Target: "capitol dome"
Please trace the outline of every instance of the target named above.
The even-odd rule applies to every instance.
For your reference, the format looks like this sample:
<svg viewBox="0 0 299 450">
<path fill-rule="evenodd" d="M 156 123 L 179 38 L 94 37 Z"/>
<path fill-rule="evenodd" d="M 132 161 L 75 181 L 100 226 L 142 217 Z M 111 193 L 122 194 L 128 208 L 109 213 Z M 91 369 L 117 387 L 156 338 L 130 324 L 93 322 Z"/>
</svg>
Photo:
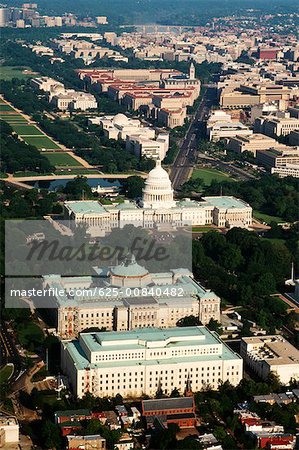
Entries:
<svg viewBox="0 0 299 450">
<path fill-rule="evenodd" d="M 124 114 L 120 113 L 113 118 L 113 125 L 122 127 L 128 125 L 129 123 L 129 119 Z"/>
<path fill-rule="evenodd" d="M 158 209 L 159 208 L 170 208 L 176 206 L 175 202 L 173 198 L 173 191 L 170 179 L 168 174 L 166 170 L 162 168 L 160 160 L 156 160 L 156 167 L 150 171 L 147 178 L 145 182 L 145 186 L 143 190 L 143 199 L 142 204 L 144 208 Z"/>
</svg>

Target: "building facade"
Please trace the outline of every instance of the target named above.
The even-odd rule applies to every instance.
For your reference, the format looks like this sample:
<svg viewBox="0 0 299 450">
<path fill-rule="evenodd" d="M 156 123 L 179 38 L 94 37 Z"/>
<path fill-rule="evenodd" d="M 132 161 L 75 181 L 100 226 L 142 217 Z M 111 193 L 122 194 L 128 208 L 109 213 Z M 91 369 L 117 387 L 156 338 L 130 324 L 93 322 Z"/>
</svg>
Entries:
<svg viewBox="0 0 299 450">
<path fill-rule="evenodd" d="M 91 234 L 109 232 L 114 228 L 122 228 L 127 224 L 131 224 L 145 228 L 161 227 L 166 225 L 180 227 L 191 225 L 209 225 L 213 224 L 218 227 L 225 228 L 239 227 L 246 228 L 250 227 L 252 223 L 252 209 L 250 205 L 241 200 L 234 197 L 223 196 L 203 197 L 202 201 L 194 201 L 187 198 L 176 202 L 168 173 L 161 166 L 161 162 L 157 159 L 156 167 L 149 172 L 143 191 L 143 197 L 141 202 L 137 203 L 126 201 L 120 204 L 102 205 L 96 201 L 65 201 L 64 206 L 64 218 L 70 221 L 70 225 L 78 223 L 86 223 Z"/>
<path fill-rule="evenodd" d="M 96 327 L 108 330 L 124 331 L 139 328 L 152 327 L 167 328 L 176 326 L 179 320 L 187 316 L 196 316 L 203 325 L 208 324 L 211 319 L 220 321 L 220 298 L 213 292 L 203 287 L 194 280 L 191 273 L 185 269 L 178 269 L 162 273 L 150 273 L 136 262 L 133 257 L 116 266 L 102 270 L 100 279 L 95 277 L 62 277 L 58 275 L 44 276 L 44 287 L 49 288 L 59 287 L 66 294 L 53 297 L 53 306 L 55 313 L 55 324 L 58 334 L 64 338 L 72 338 L 87 328 Z M 139 295 L 133 295 L 134 289 L 138 289 Z M 92 296 L 87 294 L 88 290 L 93 292 Z M 67 294 L 74 291 L 74 295 Z"/>
<path fill-rule="evenodd" d="M 281 335 L 267 335 L 269 336 L 251 337 L 242 338 L 241 343 L 241 349 L 240 353 L 246 364 L 252 368 L 261 379 L 266 380 L 270 373 L 273 372 L 277 375 L 283 384 L 288 384 L 292 378 L 299 380 L 299 351 L 292 345 Z"/>
<path fill-rule="evenodd" d="M 81 398 L 88 392 L 96 396 L 114 396 L 118 393 L 125 397 L 139 397 L 144 394 L 154 396 L 158 389 L 162 389 L 164 393 L 168 394 L 176 387 L 179 391 L 183 392 L 188 381 L 193 391 L 198 391 L 207 386 L 217 389 L 220 382 L 228 381 L 234 386 L 238 384 L 242 378 L 243 364 L 242 358 L 231 350 L 221 340 L 216 333 L 211 332 L 205 327 L 188 327 L 182 328 L 161 329 L 157 328 L 134 330 L 130 332 L 92 333 L 81 333 L 78 340 L 62 342 L 62 370 L 68 375 L 74 394 Z"/>
</svg>

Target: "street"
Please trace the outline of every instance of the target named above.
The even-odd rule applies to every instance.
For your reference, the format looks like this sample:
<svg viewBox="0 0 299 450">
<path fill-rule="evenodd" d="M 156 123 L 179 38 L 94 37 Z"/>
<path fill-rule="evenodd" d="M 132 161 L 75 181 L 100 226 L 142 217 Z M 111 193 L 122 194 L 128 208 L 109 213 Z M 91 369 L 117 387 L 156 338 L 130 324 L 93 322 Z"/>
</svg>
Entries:
<svg viewBox="0 0 299 450">
<path fill-rule="evenodd" d="M 205 132 L 204 121 L 212 105 L 214 92 L 213 89 L 208 88 L 200 102 L 200 103 L 194 115 L 191 123 L 175 160 L 171 168 L 170 177 L 175 190 L 179 189 L 188 179 L 192 171 L 195 160 L 195 155 L 198 149 L 198 142 L 201 137 L 204 137 Z"/>
<path fill-rule="evenodd" d="M 200 149 L 198 149 L 198 143 L 201 138 L 205 138 L 206 132 L 205 127 L 205 123 L 212 105 L 215 104 L 216 99 L 214 85 L 206 85 L 207 89 L 194 115 L 185 137 L 182 142 L 179 151 L 170 171 L 170 178 L 175 190 L 179 190 L 181 187 L 190 177 L 195 164 L 201 162 L 197 159 L 200 158 L 204 164 L 205 163 L 212 167 L 228 174 L 237 179 L 244 180 L 252 179 L 256 178 L 246 168 L 245 170 L 230 162 L 226 162 L 217 157 L 200 153 Z"/>
</svg>

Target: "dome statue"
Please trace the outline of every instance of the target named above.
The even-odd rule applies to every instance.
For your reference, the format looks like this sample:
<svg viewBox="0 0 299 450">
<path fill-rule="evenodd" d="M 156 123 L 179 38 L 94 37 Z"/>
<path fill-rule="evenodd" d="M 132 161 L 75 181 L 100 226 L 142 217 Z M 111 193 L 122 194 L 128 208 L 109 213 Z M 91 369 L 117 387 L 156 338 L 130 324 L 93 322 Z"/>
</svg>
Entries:
<svg viewBox="0 0 299 450">
<path fill-rule="evenodd" d="M 157 209 L 164 208 L 168 208 L 175 207 L 176 204 L 173 198 L 173 191 L 170 179 L 168 174 L 166 170 L 162 168 L 160 160 L 156 160 L 156 167 L 150 171 L 146 180 L 145 185 L 143 191 L 143 197 L 142 204 L 143 208 Z"/>
</svg>

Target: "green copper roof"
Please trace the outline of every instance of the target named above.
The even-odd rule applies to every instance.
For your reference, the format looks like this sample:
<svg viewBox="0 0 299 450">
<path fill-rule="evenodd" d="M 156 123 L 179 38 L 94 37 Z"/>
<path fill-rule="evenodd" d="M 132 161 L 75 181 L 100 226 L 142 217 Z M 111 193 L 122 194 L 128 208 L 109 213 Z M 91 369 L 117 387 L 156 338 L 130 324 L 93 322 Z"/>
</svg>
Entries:
<svg viewBox="0 0 299 450">
<path fill-rule="evenodd" d="M 148 274 L 148 272 L 145 268 L 138 264 L 133 256 L 131 258 L 127 258 L 124 262 L 116 266 L 111 269 L 111 273 L 116 276 L 125 277 L 130 277 L 143 276 L 147 274 Z"/>
</svg>

